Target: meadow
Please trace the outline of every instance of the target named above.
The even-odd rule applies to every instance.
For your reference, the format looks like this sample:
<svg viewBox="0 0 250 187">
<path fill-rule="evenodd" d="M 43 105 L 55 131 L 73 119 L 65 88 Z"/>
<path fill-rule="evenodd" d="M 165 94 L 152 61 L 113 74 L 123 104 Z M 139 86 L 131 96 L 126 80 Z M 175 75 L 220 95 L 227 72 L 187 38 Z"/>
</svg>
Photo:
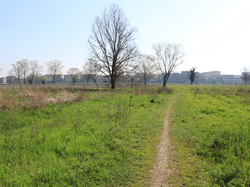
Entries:
<svg viewBox="0 0 250 187">
<path fill-rule="evenodd" d="M 178 166 L 179 174 L 182 180 L 183 186 L 250 186 L 250 96 L 250 86 L 230 85 L 225 86 L 213 85 L 194 85 L 192 86 L 181 86 L 180 92 L 174 103 L 172 110 L 170 126 L 170 136 L 176 152 L 176 161 Z M 177 172 L 171 179 L 174 185 L 175 184 Z"/>
<path fill-rule="evenodd" d="M 60 87 L 0 87 L 0 186 L 147 186 L 147 182 L 150 177 L 149 173 L 157 151 L 156 146 L 159 142 L 159 138 L 163 128 L 163 121 L 166 110 L 174 97 L 170 118 L 170 136 L 174 154 L 169 157 L 169 166 L 173 171 L 168 183 L 174 186 L 178 186 L 178 177 L 182 182 L 183 186 L 250 186 L 250 87 L 237 85 L 168 85 L 168 88 L 154 87 L 121 88 L 114 90 L 103 88 L 97 90 L 92 88 L 84 89 L 80 86 Z"/>
<path fill-rule="evenodd" d="M 146 178 L 155 154 L 155 146 L 159 141 L 159 136 L 163 127 L 163 121 L 166 110 L 175 93 L 172 87 L 165 88 L 153 87 L 141 87 L 130 89 L 123 88 L 114 90 L 106 89 L 97 90 L 93 89 L 85 89 L 77 87 L 0 87 L 0 186 L 126 186 L 130 185 L 143 186 L 142 179 Z"/>
</svg>

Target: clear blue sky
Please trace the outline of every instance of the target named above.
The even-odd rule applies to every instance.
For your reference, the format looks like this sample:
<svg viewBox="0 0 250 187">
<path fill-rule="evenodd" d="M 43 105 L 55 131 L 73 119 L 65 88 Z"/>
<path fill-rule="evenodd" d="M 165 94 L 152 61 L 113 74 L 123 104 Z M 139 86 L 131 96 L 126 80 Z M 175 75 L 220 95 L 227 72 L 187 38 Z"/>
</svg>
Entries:
<svg viewBox="0 0 250 187">
<path fill-rule="evenodd" d="M 195 66 L 199 72 L 218 70 L 225 74 L 239 74 L 244 65 L 250 65 L 250 0 L 135 0 L 94 0 L 90 1 L 80 0 L 0 0 L 0 69 L 3 69 L 0 75 L 0 77 L 5 76 L 11 68 L 11 64 L 22 59 L 37 60 L 46 69 L 45 62 L 55 59 L 61 60 L 64 65 L 64 74 L 71 67 L 76 67 L 82 69 L 84 62 L 88 56 L 88 46 L 87 42 L 95 16 L 100 15 L 106 7 L 113 3 L 118 4 L 123 10 L 132 26 L 136 27 L 138 31 L 137 38 L 137 42 L 141 53 L 152 54 L 152 44 L 165 41 L 182 44 L 186 53 L 184 64 L 179 67 L 177 71 L 187 70 Z"/>
</svg>

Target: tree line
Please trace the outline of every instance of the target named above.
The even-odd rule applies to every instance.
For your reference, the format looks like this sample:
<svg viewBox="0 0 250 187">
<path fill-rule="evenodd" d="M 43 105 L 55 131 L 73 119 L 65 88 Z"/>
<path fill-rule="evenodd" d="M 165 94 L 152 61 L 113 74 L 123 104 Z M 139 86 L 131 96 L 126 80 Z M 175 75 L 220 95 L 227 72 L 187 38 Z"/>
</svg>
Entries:
<svg viewBox="0 0 250 187">
<path fill-rule="evenodd" d="M 40 76 L 44 69 L 45 68 L 41 65 L 40 65 L 38 61 L 34 60 L 23 59 L 19 61 L 16 61 L 18 62 L 12 64 L 12 69 L 8 72 L 9 76 L 18 78 L 17 79 L 19 84 L 21 84 L 21 78 L 22 80 L 23 78 L 24 84 L 26 84 L 26 80 L 28 76 L 31 84 L 33 84 L 35 77 Z M 62 74 L 62 70 L 64 66 L 63 66 L 61 61 L 55 59 L 46 63 L 47 68 L 47 72 L 53 77 L 53 82 L 55 85 L 55 80 L 57 75 Z"/>
<path fill-rule="evenodd" d="M 162 85 L 164 88 L 170 75 L 175 69 L 179 65 L 183 63 L 184 54 L 182 45 L 164 42 L 152 45 L 155 55 L 140 54 L 136 42 L 136 37 L 137 29 L 131 26 L 124 13 L 118 5 L 112 4 L 109 8 L 105 9 L 102 15 L 95 18 L 92 28 L 91 36 L 90 34 L 88 41 L 90 51 L 89 56 L 83 67 L 82 71 L 77 68 L 70 68 L 68 71 L 73 83 L 75 83 L 79 74 L 87 74 L 86 78 L 97 82 L 97 77 L 102 76 L 109 82 L 111 88 L 114 89 L 118 82 L 125 79 L 132 82 L 138 79 L 138 75 L 143 75 L 143 81 L 146 85 L 147 78 L 153 76 L 154 73 L 161 73 L 163 76 Z M 9 75 L 17 77 L 19 85 L 21 83 L 20 79 L 23 79 L 25 85 L 27 76 L 31 79 L 31 83 L 33 83 L 35 77 L 39 76 L 44 69 L 37 61 L 24 59 L 13 64 L 12 63 L 12 68 L 9 72 Z M 62 74 L 63 65 L 61 61 L 57 60 L 53 60 L 46 63 L 47 69 L 47 73 L 53 77 L 53 83 L 55 84 L 56 75 Z"/>
</svg>

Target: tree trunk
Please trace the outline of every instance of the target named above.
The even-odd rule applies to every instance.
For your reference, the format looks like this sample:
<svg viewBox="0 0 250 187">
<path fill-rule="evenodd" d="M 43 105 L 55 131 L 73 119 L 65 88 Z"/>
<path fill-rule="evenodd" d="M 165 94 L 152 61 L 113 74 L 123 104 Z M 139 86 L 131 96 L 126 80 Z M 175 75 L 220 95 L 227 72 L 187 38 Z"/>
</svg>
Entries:
<svg viewBox="0 0 250 187">
<path fill-rule="evenodd" d="M 31 84 L 33 84 L 34 80 L 34 76 L 32 76 L 32 80 Z"/>
<path fill-rule="evenodd" d="M 93 79 L 93 80 L 95 83 L 97 87 L 97 90 L 99 90 L 98 84 L 96 80 L 97 79 Z"/>
<path fill-rule="evenodd" d="M 111 89 L 115 89 L 115 82 L 113 80 L 111 83 Z"/>
<path fill-rule="evenodd" d="M 146 73 L 144 73 L 144 85 L 146 85 Z"/>
<path fill-rule="evenodd" d="M 87 86 L 89 84 L 89 80 L 90 78 L 88 74 L 87 81 Z"/>
<path fill-rule="evenodd" d="M 53 77 L 53 84 L 55 84 L 55 74 Z"/>
<path fill-rule="evenodd" d="M 163 82 L 163 87 L 167 86 L 166 85 L 165 77 L 164 75 Z"/>
<path fill-rule="evenodd" d="M 111 85 L 111 89 L 115 89 L 115 80 L 114 75 L 111 75 L 111 81 L 110 79 Z"/>
<path fill-rule="evenodd" d="M 24 85 L 26 81 L 26 78 L 25 80 L 26 77 L 25 72 L 24 74 Z"/>
<path fill-rule="evenodd" d="M 171 73 L 166 73 L 168 74 L 164 75 L 163 80 L 163 87 L 165 87 L 168 79 Z"/>
</svg>

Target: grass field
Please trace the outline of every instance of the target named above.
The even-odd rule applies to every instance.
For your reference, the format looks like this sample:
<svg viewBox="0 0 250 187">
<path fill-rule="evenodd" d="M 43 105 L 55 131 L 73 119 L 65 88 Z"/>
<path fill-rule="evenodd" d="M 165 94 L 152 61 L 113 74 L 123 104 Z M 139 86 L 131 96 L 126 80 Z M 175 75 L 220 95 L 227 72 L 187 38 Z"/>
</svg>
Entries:
<svg viewBox="0 0 250 187">
<path fill-rule="evenodd" d="M 177 163 L 177 167 L 169 179 L 173 186 L 178 186 L 178 174 L 184 186 L 250 186 L 250 87 L 246 86 L 182 85 L 175 85 L 164 89 L 157 87 L 120 88 L 115 90 L 105 89 L 98 90 L 92 89 L 84 89 L 80 87 L 4 87 L 0 87 L 0 186 L 145 186 L 152 163 L 155 157 L 156 149 L 163 126 L 163 121 L 166 110 L 172 99 L 176 96 L 172 107 L 170 123 L 170 137 L 176 154 L 171 158 Z"/>
<path fill-rule="evenodd" d="M 38 87 L 23 88 L 17 87 L 13 88 L 3 87 L 0 92 L 0 186 L 114 186 L 143 185 L 141 179 L 146 177 L 153 159 L 158 138 L 163 126 L 163 120 L 166 109 L 173 97 L 173 88 L 164 89 L 151 87 L 128 89 L 120 89 L 114 90 L 104 89 L 100 91 L 92 90 L 84 90 L 80 88 L 60 88 Z"/>
<path fill-rule="evenodd" d="M 178 97 L 176 98 L 172 112 L 170 132 L 171 139 L 177 153 L 177 157 L 178 167 L 184 186 L 250 186 L 250 109 L 250 87 L 232 85 L 230 86 L 188 86 L 182 87 Z M 174 181 L 174 177 L 171 179 Z"/>
</svg>

